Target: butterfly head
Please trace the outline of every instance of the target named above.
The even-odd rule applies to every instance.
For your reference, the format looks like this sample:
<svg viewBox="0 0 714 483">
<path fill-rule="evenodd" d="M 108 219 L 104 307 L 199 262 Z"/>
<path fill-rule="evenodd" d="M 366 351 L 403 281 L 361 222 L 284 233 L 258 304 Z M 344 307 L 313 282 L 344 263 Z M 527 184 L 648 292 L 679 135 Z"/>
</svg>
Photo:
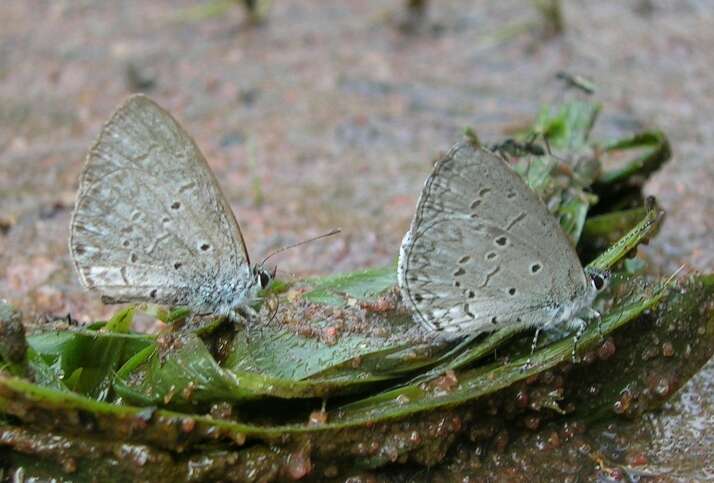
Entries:
<svg viewBox="0 0 714 483">
<path fill-rule="evenodd" d="M 276 274 L 277 267 L 275 266 L 271 268 L 270 267 L 266 268 L 263 264 L 253 266 L 252 270 L 252 274 L 255 286 L 262 290 L 268 287 L 274 279 Z"/>
<path fill-rule="evenodd" d="M 585 272 L 589 279 L 592 287 L 596 294 L 601 292 L 607 288 L 609 284 L 611 276 L 610 272 L 606 270 L 594 268 L 586 268 Z"/>
<path fill-rule="evenodd" d="M 260 263 L 252 267 L 253 284 L 261 290 L 269 286 L 272 281 L 275 278 L 277 267 L 275 266 L 266 270 L 266 262 L 272 257 L 289 249 L 317 240 L 340 233 L 340 229 L 336 229 L 322 235 L 297 243 L 280 248 L 267 255 Z"/>
</svg>

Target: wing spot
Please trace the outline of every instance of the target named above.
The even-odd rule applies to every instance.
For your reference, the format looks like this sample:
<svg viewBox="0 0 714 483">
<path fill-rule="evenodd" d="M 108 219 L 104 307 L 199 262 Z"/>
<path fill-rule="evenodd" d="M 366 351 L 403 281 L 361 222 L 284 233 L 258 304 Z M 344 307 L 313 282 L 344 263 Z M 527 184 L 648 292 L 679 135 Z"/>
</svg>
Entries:
<svg viewBox="0 0 714 483">
<path fill-rule="evenodd" d="M 422 295 L 417 293 L 418 294 L 414 294 L 414 300 L 417 302 L 421 302 L 423 301 L 423 297 Z"/>
<path fill-rule="evenodd" d="M 471 290 L 468 290 L 467 294 L 468 298 L 474 298 L 475 296 L 475 291 Z"/>
<path fill-rule="evenodd" d="M 194 184 L 196 183 L 192 182 L 180 187 L 179 192 L 180 193 L 192 188 L 196 185 Z"/>
<path fill-rule="evenodd" d="M 173 265 L 176 270 L 180 269 L 182 267 L 182 263 L 180 262 L 175 262 L 177 263 L 173 263 L 175 264 Z"/>
<path fill-rule="evenodd" d="M 150 293 L 150 297 L 153 299 L 155 299 L 157 295 L 157 289 L 153 289 Z"/>
<path fill-rule="evenodd" d="M 497 254 L 496 252 L 490 251 L 492 252 L 488 252 L 485 256 L 486 260 L 490 260 L 489 261 L 496 259 L 498 255 Z"/>
<path fill-rule="evenodd" d="M 487 274 L 483 284 L 479 287 L 485 287 L 489 284 L 492 277 L 500 271 L 500 266 L 496 266 L 494 270 Z"/>
<path fill-rule="evenodd" d="M 497 319 L 498 318 L 494 316 L 494 317 L 491 318 L 491 323 L 495 325 L 498 323 Z"/>
<path fill-rule="evenodd" d="M 460 288 L 461 286 L 461 282 L 457 280 L 455 280 L 453 284 L 455 286 L 453 287 Z"/>
<path fill-rule="evenodd" d="M 517 223 L 522 220 L 526 217 L 526 214 L 527 213 L 523 212 L 518 215 L 510 222 L 508 224 L 506 227 L 507 232 L 508 231 Z"/>
<path fill-rule="evenodd" d="M 471 258 L 471 257 L 467 255 L 468 256 L 463 256 L 463 257 L 459 259 L 457 263 L 462 264 L 464 264 L 468 262 Z"/>
<path fill-rule="evenodd" d="M 485 195 L 491 191 L 491 189 L 489 188 L 484 188 L 480 190 L 478 194 L 479 194 L 480 197 L 484 197 Z"/>
<path fill-rule="evenodd" d="M 505 247 L 506 246 L 508 242 L 508 238 L 507 237 L 502 235 L 495 239 L 495 243 L 499 246 L 501 247 Z"/>
<path fill-rule="evenodd" d="M 210 249 L 210 245 L 206 243 L 202 243 L 204 244 L 200 245 L 200 249 L 203 251 L 208 251 L 206 250 Z"/>
<path fill-rule="evenodd" d="M 479 199 L 477 199 L 473 201 L 472 202 L 470 205 L 470 208 L 473 210 L 477 208 L 478 208 L 482 201 Z"/>
<path fill-rule="evenodd" d="M 461 267 L 458 268 L 458 269 L 454 271 L 453 276 L 460 276 L 465 274 L 466 273 L 464 269 Z"/>
<path fill-rule="evenodd" d="M 130 241 L 128 240 L 123 240 L 122 245 L 125 247 L 129 247 L 130 245 Z"/>
<path fill-rule="evenodd" d="M 516 197 L 516 193 L 513 191 L 509 191 L 506 196 L 507 196 L 508 199 L 512 199 Z"/>
<path fill-rule="evenodd" d="M 164 233 L 154 240 L 151 245 L 150 245 L 146 251 L 147 254 L 150 254 L 155 250 L 159 243 L 168 238 L 171 236 L 169 233 Z"/>
<path fill-rule="evenodd" d="M 137 255 L 134 253 L 133 252 L 130 256 L 130 260 L 132 263 L 136 263 L 138 259 Z"/>
<path fill-rule="evenodd" d="M 171 209 L 176 210 L 177 210 L 181 207 L 181 203 L 177 201 L 175 201 L 175 202 L 171 204 Z"/>
<path fill-rule="evenodd" d="M 542 265 L 539 263 L 533 263 L 530 267 L 530 271 L 532 274 L 536 274 L 537 273 L 542 269 Z"/>
<path fill-rule="evenodd" d="M 510 288 L 508 291 L 509 295 L 513 296 L 514 295 L 516 294 L 516 289 L 514 288 Z"/>
</svg>

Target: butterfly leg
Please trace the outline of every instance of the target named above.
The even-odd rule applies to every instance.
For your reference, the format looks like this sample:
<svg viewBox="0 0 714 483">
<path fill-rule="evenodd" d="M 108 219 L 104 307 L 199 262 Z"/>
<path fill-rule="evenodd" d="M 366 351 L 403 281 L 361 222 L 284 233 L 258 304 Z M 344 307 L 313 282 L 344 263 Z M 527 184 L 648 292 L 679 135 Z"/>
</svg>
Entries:
<svg viewBox="0 0 714 483">
<path fill-rule="evenodd" d="M 231 321 L 235 323 L 239 322 L 241 318 L 245 320 L 246 325 L 253 325 L 258 319 L 258 313 L 255 309 L 250 306 L 246 305 L 242 305 L 235 308 L 235 310 L 229 313 L 228 316 Z"/>
<path fill-rule="evenodd" d="M 598 311 L 593 309 L 594 314 L 594 318 L 598 319 L 597 320 L 597 324 L 598 334 L 601 342 L 602 341 L 604 340 L 604 335 L 602 331 L 602 314 Z"/>
<path fill-rule="evenodd" d="M 577 362 L 576 352 L 578 343 L 584 332 L 587 326 L 585 320 L 579 318 L 575 318 L 571 323 L 575 326 L 577 326 L 577 330 L 575 335 L 573 339 L 573 346 L 571 354 L 572 359 L 573 363 Z"/>
<path fill-rule="evenodd" d="M 590 307 L 584 317 L 586 319 L 597 319 L 597 327 L 599 336 L 601 341 L 604 339 L 604 335 L 602 331 L 602 314 L 598 311 Z M 580 327 L 581 319 L 575 319 L 574 324 Z M 580 320 L 580 323 L 575 321 Z"/>
<path fill-rule="evenodd" d="M 531 360 L 534 352 L 537 346 L 539 335 L 543 327 L 537 327 L 534 337 L 531 344 L 531 349 L 529 357 L 524 365 L 521 369 L 522 373 L 523 372 L 531 368 L 532 364 Z"/>
</svg>

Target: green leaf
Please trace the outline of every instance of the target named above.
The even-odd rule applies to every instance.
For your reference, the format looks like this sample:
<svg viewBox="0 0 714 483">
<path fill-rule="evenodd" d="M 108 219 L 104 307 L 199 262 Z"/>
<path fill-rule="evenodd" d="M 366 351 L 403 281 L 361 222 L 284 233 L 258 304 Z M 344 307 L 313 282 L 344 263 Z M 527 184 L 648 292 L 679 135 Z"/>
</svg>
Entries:
<svg viewBox="0 0 714 483">
<path fill-rule="evenodd" d="M 637 174 L 640 179 L 640 184 L 665 163 L 671 156 L 671 149 L 666 136 L 661 131 L 649 131 L 638 133 L 629 137 L 611 142 L 604 146 L 605 154 L 610 158 L 612 162 L 605 162 L 605 168 L 596 181 L 601 185 L 611 185 L 624 182 Z"/>
<path fill-rule="evenodd" d="M 195 404 L 204 405 L 223 401 L 238 402 L 269 396 L 288 399 L 319 397 L 349 392 L 385 378 L 363 374 L 314 380 L 294 380 L 281 377 L 275 377 L 231 366 L 238 365 L 235 360 L 229 360 L 227 368 L 221 367 L 213 357 L 202 340 L 195 335 L 185 334 L 180 341 L 175 342 L 171 351 L 165 354 L 147 350 L 136 359 L 132 359 L 118 373 L 113 385 L 120 396 L 128 401 L 167 407 L 185 408 Z"/>
<path fill-rule="evenodd" d="M 117 312 L 106 324 L 103 329 L 108 332 L 124 333 L 128 333 L 131 328 L 133 323 L 134 309 L 133 307 L 129 307 Z"/>
<path fill-rule="evenodd" d="M 656 204 L 654 198 L 649 198 L 646 207 L 646 216 L 624 236 L 588 265 L 590 267 L 598 269 L 607 269 L 612 266 L 625 255 L 637 247 L 639 243 L 656 233 L 658 227 L 663 217 L 664 213 Z"/>
<path fill-rule="evenodd" d="M 248 332 L 242 331 L 236 334 L 231 352 L 224 365 L 228 370 L 250 371 L 262 374 L 296 381 L 309 377 L 366 353 L 377 351 L 383 348 L 384 340 L 357 334 L 344 334 L 337 338 L 334 344 L 327 344 L 317 339 L 296 334 L 286 330 L 280 331 L 269 326 L 257 331 Z"/>
<path fill-rule="evenodd" d="M 340 306 L 345 303 L 345 296 L 357 299 L 366 299 L 382 293 L 396 286 L 396 270 L 394 266 L 389 266 L 360 271 L 317 279 L 311 282 L 312 290 L 303 295 L 305 299 L 315 303 Z"/>
<path fill-rule="evenodd" d="M 599 104 L 582 101 L 575 101 L 556 106 L 545 106 L 540 112 L 533 125 L 532 132 L 546 137 L 553 148 L 577 152 L 586 146 L 590 133 L 599 113 L 601 108 Z"/>
<path fill-rule="evenodd" d="M 152 337 L 123 333 L 131 324 L 132 310 L 122 310 L 113 317 L 106 327 L 112 328 L 120 332 L 84 330 L 40 333 L 28 337 L 28 344 L 42 360 L 47 367 L 51 369 L 57 378 L 66 382 L 71 378 L 71 387 L 78 392 L 100 399 L 108 399 L 114 373 L 128 358 L 151 342 Z M 46 378 L 49 372 L 35 361 L 35 370 L 40 369 Z"/>
<path fill-rule="evenodd" d="M 562 203 L 558 210 L 560 225 L 573 242 L 575 244 L 579 240 L 586 221 L 586 217 L 589 209 L 589 203 L 585 199 L 573 197 Z"/>
</svg>

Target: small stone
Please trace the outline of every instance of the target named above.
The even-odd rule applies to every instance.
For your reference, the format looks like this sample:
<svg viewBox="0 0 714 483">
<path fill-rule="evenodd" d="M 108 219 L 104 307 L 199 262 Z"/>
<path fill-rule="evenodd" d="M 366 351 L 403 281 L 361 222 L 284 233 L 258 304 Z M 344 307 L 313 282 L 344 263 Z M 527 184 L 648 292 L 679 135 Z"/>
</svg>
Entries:
<svg viewBox="0 0 714 483">
<path fill-rule="evenodd" d="M 509 435 L 507 430 L 501 430 L 494 438 L 493 442 L 495 449 L 498 453 L 503 453 L 508 445 L 509 439 Z"/>
<path fill-rule="evenodd" d="M 293 452 L 288 458 L 287 467 L 287 472 L 289 477 L 294 480 L 300 479 L 308 475 L 312 470 L 312 464 L 309 456 L 302 451 Z"/>
<path fill-rule="evenodd" d="M 328 413 L 323 410 L 318 411 L 314 411 L 310 413 L 309 420 L 309 425 L 321 425 L 326 423 L 328 419 Z"/>
<path fill-rule="evenodd" d="M 561 443 L 560 437 L 557 432 L 552 432 L 548 437 L 548 444 L 550 448 L 556 448 L 560 447 Z"/>
<path fill-rule="evenodd" d="M 524 423 L 525 427 L 533 431 L 537 430 L 539 428 L 540 424 L 540 418 L 537 416 L 532 415 L 524 418 Z"/>
<path fill-rule="evenodd" d="M 185 418 L 182 420 L 181 427 L 181 431 L 185 433 L 189 433 L 193 431 L 195 427 L 196 423 L 194 419 L 192 418 Z"/>
<path fill-rule="evenodd" d="M 664 342 L 662 345 L 662 355 L 665 357 L 672 357 L 674 354 L 674 350 L 673 345 L 669 342 Z"/>
<path fill-rule="evenodd" d="M 629 455 L 627 459 L 629 464 L 632 466 L 641 466 L 645 465 L 649 463 L 649 458 L 643 453 L 640 452 Z"/>
<path fill-rule="evenodd" d="M 597 354 L 599 359 L 604 361 L 610 359 L 614 355 L 616 351 L 616 347 L 612 338 L 609 338 L 603 342 L 598 349 Z"/>
<path fill-rule="evenodd" d="M 331 465 L 326 468 L 325 469 L 323 473 L 325 477 L 329 478 L 333 478 L 337 477 L 339 473 L 339 468 L 335 465 Z"/>
</svg>

